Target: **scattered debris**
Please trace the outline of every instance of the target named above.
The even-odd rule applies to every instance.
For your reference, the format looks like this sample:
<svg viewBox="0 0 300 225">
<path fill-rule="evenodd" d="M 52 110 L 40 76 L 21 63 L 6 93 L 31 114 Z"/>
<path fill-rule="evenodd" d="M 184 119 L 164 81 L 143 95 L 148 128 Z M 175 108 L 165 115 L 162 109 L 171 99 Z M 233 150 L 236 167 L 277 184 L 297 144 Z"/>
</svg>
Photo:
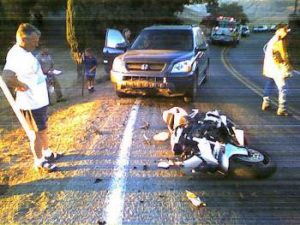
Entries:
<svg viewBox="0 0 300 225">
<path fill-rule="evenodd" d="M 159 141 L 163 142 L 169 139 L 169 132 L 161 132 L 159 133 L 154 135 L 153 138 L 155 141 Z"/>
<path fill-rule="evenodd" d="M 140 200 L 140 203 L 144 203 L 144 200 Z"/>
<path fill-rule="evenodd" d="M 172 160 L 170 159 L 166 159 L 168 160 L 168 164 L 171 166 L 174 166 L 175 164 L 176 163 Z"/>
<path fill-rule="evenodd" d="M 94 183 L 98 183 L 102 181 L 104 179 L 98 178 L 96 178 L 94 182 Z"/>
<path fill-rule="evenodd" d="M 193 193 L 187 190 L 186 191 L 186 195 L 187 197 L 191 202 L 194 206 L 199 207 L 205 207 L 206 205 L 206 203 L 202 201 L 201 201 L 200 197 Z"/>
<path fill-rule="evenodd" d="M 140 128 L 140 129 L 144 129 L 145 130 L 149 129 L 150 125 L 148 122 L 144 121 L 143 127 L 142 125 Z"/>
<path fill-rule="evenodd" d="M 144 134 L 143 133 L 144 140 L 146 144 L 150 145 L 151 143 L 150 139 Z"/>
<path fill-rule="evenodd" d="M 133 170 L 136 170 L 138 168 L 135 166 L 134 165 Z"/>
<path fill-rule="evenodd" d="M 143 170 L 146 171 L 148 170 L 148 166 L 147 165 L 143 165 Z"/>
<path fill-rule="evenodd" d="M 168 169 L 170 166 L 168 162 L 166 161 L 162 161 L 158 163 L 158 167 L 161 168 Z"/>
<path fill-rule="evenodd" d="M 168 169 L 171 166 L 182 166 L 183 162 L 181 161 L 169 159 L 168 158 L 165 160 L 160 160 L 158 164 L 156 165 L 160 168 Z"/>
</svg>

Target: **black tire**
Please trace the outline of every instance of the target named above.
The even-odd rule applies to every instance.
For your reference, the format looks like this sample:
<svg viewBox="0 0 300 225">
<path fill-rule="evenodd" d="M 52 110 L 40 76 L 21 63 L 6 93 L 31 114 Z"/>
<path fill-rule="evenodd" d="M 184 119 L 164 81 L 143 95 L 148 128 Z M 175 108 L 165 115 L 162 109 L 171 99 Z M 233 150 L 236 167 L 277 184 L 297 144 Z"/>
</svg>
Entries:
<svg viewBox="0 0 300 225">
<path fill-rule="evenodd" d="M 247 149 L 252 153 L 250 157 L 237 155 L 231 157 L 230 160 L 228 174 L 230 176 L 245 179 L 253 179 L 257 178 L 259 179 L 266 178 L 272 175 L 276 170 L 276 166 L 267 153 L 260 151 L 259 151 L 252 149 Z"/>
<path fill-rule="evenodd" d="M 190 102 L 194 102 L 196 99 L 198 91 L 198 84 L 197 79 L 196 77 L 193 81 L 193 85 L 192 90 L 187 92 L 187 93 L 184 97 L 184 102 L 188 103 Z"/>
<path fill-rule="evenodd" d="M 204 73 L 205 73 L 205 76 L 203 80 L 203 84 L 206 83 L 209 78 L 209 72 L 210 64 L 210 60 L 208 60 L 208 64 L 206 69 Z"/>
<path fill-rule="evenodd" d="M 119 98 L 123 98 L 127 96 L 125 93 L 121 92 L 116 90 L 116 94 Z"/>
</svg>

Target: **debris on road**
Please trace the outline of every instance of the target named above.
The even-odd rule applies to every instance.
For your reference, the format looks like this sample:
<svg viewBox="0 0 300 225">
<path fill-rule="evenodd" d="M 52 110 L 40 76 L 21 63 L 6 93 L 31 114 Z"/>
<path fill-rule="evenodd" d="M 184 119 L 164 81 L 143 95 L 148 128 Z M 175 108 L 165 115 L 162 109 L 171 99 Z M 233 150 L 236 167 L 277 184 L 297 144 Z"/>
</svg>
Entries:
<svg viewBox="0 0 300 225">
<path fill-rule="evenodd" d="M 98 178 L 96 178 L 94 182 L 94 183 L 98 183 L 102 181 L 104 179 Z"/>
<path fill-rule="evenodd" d="M 156 165 L 160 168 L 167 169 L 171 166 L 182 166 L 183 162 L 182 164 L 182 161 L 179 161 L 175 159 L 176 160 L 168 159 L 168 158 L 165 160 L 160 160 L 158 164 Z"/>
<path fill-rule="evenodd" d="M 146 171 L 148 170 L 148 166 L 147 165 L 143 165 L 143 170 Z"/>
<path fill-rule="evenodd" d="M 158 167 L 160 168 L 167 169 L 170 167 L 169 163 L 166 161 L 162 161 L 158 163 Z"/>
<path fill-rule="evenodd" d="M 153 137 L 154 141 L 159 141 L 163 142 L 169 139 L 169 132 L 161 132 L 159 133 L 154 135 Z"/>
<path fill-rule="evenodd" d="M 149 145 L 151 145 L 151 141 L 150 138 L 149 138 L 144 134 L 143 133 L 144 141 L 145 143 Z"/>
<path fill-rule="evenodd" d="M 187 190 L 186 191 L 186 195 L 187 197 L 191 202 L 194 206 L 199 207 L 205 207 L 206 205 L 206 203 L 202 201 L 201 201 L 200 197 L 193 193 Z"/>
<path fill-rule="evenodd" d="M 140 128 L 140 129 L 144 129 L 145 130 L 149 129 L 150 125 L 147 121 L 144 121 L 144 123 Z"/>
</svg>

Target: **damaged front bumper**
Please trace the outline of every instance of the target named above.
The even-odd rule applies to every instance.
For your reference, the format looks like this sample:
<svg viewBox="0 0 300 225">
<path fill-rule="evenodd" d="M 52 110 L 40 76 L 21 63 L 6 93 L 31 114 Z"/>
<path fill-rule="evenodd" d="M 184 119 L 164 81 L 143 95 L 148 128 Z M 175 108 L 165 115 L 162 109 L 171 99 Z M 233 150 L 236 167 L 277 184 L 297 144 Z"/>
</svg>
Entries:
<svg viewBox="0 0 300 225">
<path fill-rule="evenodd" d="M 115 87 L 116 91 L 128 94 L 149 95 L 160 95 L 170 97 L 180 96 L 184 96 L 193 86 L 193 73 L 183 74 L 172 76 L 163 77 L 161 76 L 145 76 L 135 75 L 129 74 L 131 75 L 125 75 L 121 73 L 113 72 L 111 70 L 111 80 Z"/>
</svg>

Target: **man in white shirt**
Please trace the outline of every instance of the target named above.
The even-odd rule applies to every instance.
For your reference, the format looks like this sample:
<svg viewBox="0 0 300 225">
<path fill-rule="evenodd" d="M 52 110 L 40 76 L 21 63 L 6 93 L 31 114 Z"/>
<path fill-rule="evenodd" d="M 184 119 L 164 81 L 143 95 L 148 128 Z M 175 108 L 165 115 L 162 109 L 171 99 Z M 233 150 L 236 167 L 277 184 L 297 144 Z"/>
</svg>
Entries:
<svg viewBox="0 0 300 225">
<path fill-rule="evenodd" d="M 16 92 L 16 103 L 21 110 L 29 126 L 35 133 L 35 138 L 29 142 L 34 158 L 34 164 L 36 169 L 44 169 L 50 172 L 56 170 L 56 165 L 50 161 L 62 155 L 51 152 L 48 145 L 47 126 L 47 109 L 49 102 L 46 81 L 46 77 L 43 73 L 40 64 L 37 59 L 33 56 L 32 52 L 35 50 L 39 43 L 39 39 L 41 34 L 37 28 L 30 24 L 26 23 L 21 23 L 16 33 L 16 40 L 17 42 L 8 52 L 2 76 L 8 87 L 13 88 Z"/>
</svg>

